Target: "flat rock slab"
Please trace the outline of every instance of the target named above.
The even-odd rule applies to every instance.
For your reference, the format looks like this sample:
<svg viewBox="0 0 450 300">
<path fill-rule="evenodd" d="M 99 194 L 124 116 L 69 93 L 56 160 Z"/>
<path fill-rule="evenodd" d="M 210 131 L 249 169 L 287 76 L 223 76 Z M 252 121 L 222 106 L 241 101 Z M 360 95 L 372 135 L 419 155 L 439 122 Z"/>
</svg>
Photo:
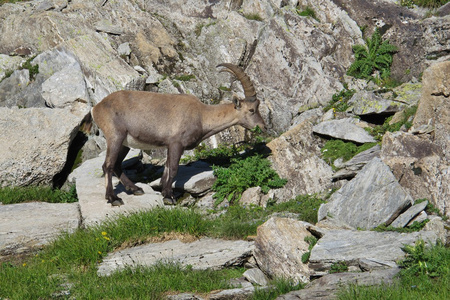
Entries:
<svg viewBox="0 0 450 300">
<path fill-rule="evenodd" d="M 103 276 L 107 276 L 115 271 L 123 269 L 127 267 L 150 266 L 161 261 L 166 262 L 175 262 L 184 265 L 190 265 L 195 269 L 219 269 L 243 264 L 252 254 L 254 247 L 253 242 L 239 240 L 235 241 L 207 238 L 203 238 L 191 243 L 184 243 L 179 240 L 173 240 L 161 243 L 148 244 L 119 251 L 109 254 L 99 266 L 98 271 L 98 275 Z"/>
<path fill-rule="evenodd" d="M 119 214 L 126 214 L 144 210 L 149 210 L 157 206 L 164 207 L 161 194 L 156 192 L 147 184 L 137 183 L 143 189 L 145 194 L 137 196 L 127 193 L 124 188 L 114 176 L 113 179 L 113 184 L 115 187 L 115 191 L 120 198 L 122 198 L 124 205 L 120 206 L 111 206 L 105 198 L 105 179 L 103 176 L 102 165 L 105 158 L 103 152 L 99 157 L 86 161 L 69 176 L 69 181 L 75 181 L 82 219 L 83 225 L 88 226 L 99 224 L 109 218 L 113 218 Z"/>
<path fill-rule="evenodd" d="M 404 245 L 412 245 L 420 238 L 427 242 L 435 243 L 437 236 L 435 233 L 430 231 L 425 231 L 409 233 L 364 231 L 346 230 L 329 230 L 318 242 L 311 251 L 310 261 L 309 265 L 314 275 L 323 275 L 327 273 L 330 268 L 331 264 L 338 262 L 346 262 L 350 265 L 354 265 L 359 266 L 364 265 L 368 269 L 376 269 L 394 267 L 396 266 L 396 261 L 404 257 L 405 253 L 401 250 Z"/>
<path fill-rule="evenodd" d="M 294 291 L 278 297 L 277 300 L 297 300 L 301 299 L 310 300 L 316 299 L 320 300 L 329 299 L 336 299 L 335 295 L 339 288 L 346 285 L 354 284 L 368 286 L 383 284 L 390 284 L 393 282 L 393 278 L 397 275 L 400 269 L 398 268 L 393 268 L 389 269 L 379 270 L 368 272 L 343 273 L 329 274 L 318 279 L 310 283 L 303 290 Z"/>
<path fill-rule="evenodd" d="M 28 251 L 35 247 L 39 247 L 48 243 L 59 234 L 63 231 L 72 232 L 78 228 L 80 221 L 80 216 L 78 203 L 59 203 L 61 204 L 31 202 L 27 203 L 4 205 L 0 205 L 0 257 L 6 255 L 17 254 Z"/>
</svg>

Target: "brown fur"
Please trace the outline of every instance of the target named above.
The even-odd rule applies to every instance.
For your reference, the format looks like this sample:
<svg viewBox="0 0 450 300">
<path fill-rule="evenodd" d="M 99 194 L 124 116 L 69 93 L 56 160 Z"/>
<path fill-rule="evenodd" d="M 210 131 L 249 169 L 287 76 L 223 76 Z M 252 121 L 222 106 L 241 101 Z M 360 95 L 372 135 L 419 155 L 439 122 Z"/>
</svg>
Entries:
<svg viewBox="0 0 450 300">
<path fill-rule="evenodd" d="M 206 105 L 193 96 L 181 94 L 162 94 L 139 91 L 118 91 L 106 97 L 92 109 L 92 116 L 94 121 L 103 132 L 107 142 L 107 153 L 103 168 L 106 178 L 106 193 L 105 198 L 114 205 L 121 205 L 121 200 L 114 194 L 111 180 L 113 171 L 127 189 L 136 194 L 144 193 L 122 173 L 121 164 L 129 150 L 129 145 L 148 150 L 152 147 L 164 147 L 168 149 L 166 164 L 161 181 L 162 185 L 162 193 L 166 201 L 171 202 L 173 197 L 172 183 L 176 175 L 180 158 L 184 150 L 194 148 L 203 140 L 233 125 L 240 125 L 246 128 L 251 129 L 257 126 L 264 130 L 265 124 L 258 110 L 260 100 L 234 100 L 234 103 L 217 105 Z M 89 129 L 90 119 L 87 115 L 84 127 Z"/>
</svg>

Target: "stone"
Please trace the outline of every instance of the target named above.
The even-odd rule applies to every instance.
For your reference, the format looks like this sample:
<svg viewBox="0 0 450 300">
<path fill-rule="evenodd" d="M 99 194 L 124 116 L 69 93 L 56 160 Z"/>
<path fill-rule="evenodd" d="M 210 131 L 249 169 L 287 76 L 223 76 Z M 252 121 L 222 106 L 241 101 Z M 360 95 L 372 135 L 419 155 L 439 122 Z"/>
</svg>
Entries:
<svg viewBox="0 0 450 300">
<path fill-rule="evenodd" d="M 368 272 L 350 273 L 350 272 L 330 274 L 324 276 L 310 283 L 303 289 L 287 293 L 276 298 L 278 300 L 321 300 L 336 299 L 336 294 L 343 285 L 352 285 L 352 284 L 364 286 L 368 286 L 385 284 L 388 285 L 393 283 L 396 276 L 400 270 L 399 268 L 388 268 L 390 269 L 376 270 Z"/>
<path fill-rule="evenodd" d="M 2 221 L 0 224 L 0 262 L 4 256 L 19 254 L 38 249 L 50 242 L 63 232 L 73 233 L 78 227 L 80 222 L 80 216 L 78 203 L 46 203 L 31 202 L 27 203 L 0 205 L 0 217 Z"/>
<path fill-rule="evenodd" d="M 168 262 L 179 263 L 185 266 L 190 265 L 194 269 L 221 269 L 225 267 L 240 266 L 250 257 L 253 250 L 253 242 L 241 241 L 239 240 L 235 241 L 207 238 L 203 238 L 191 243 L 184 243 L 179 240 L 173 240 L 165 242 L 143 245 L 110 253 L 99 266 L 98 271 L 98 276 L 107 276 L 116 271 L 128 266 L 149 266 L 159 262 Z"/>
<path fill-rule="evenodd" d="M 260 286 L 266 286 L 269 284 L 265 275 L 260 269 L 256 268 L 252 268 L 244 272 L 243 275 L 248 281 L 254 284 L 256 284 Z"/>
<path fill-rule="evenodd" d="M 98 225 L 108 220 L 116 218 L 119 215 L 124 215 L 140 211 L 149 210 L 156 207 L 164 207 L 161 194 L 155 192 L 148 184 L 136 183 L 140 187 L 144 190 L 144 195 L 138 195 L 128 194 L 115 176 L 113 182 L 115 192 L 123 201 L 125 205 L 119 206 L 111 206 L 105 199 L 105 179 L 103 176 L 102 165 L 105 159 L 106 152 L 103 152 L 100 156 L 86 161 L 69 175 L 68 181 L 76 184 L 76 188 L 82 217 L 82 222 L 83 226 L 91 226 Z"/>
<path fill-rule="evenodd" d="M 430 125 L 434 127 L 434 143 L 440 147 L 445 157 L 450 157 L 450 140 L 449 136 L 450 128 L 450 102 L 448 98 L 450 94 L 450 78 L 449 74 L 450 70 L 450 61 L 444 61 L 446 62 L 436 63 L 424 71 L 422 82 L 422 96 L 413 121 L 413 127 L 417 128 L 422 125 Z"/>
<path fill-rule="evenodd" d="M 319 123 L 313 127 L 313 132 L 320 135 L 327 136 L 337 139 L 341 139 L 346 141 L 350 141 L 361 144 L 366 143 L 371 143 L 376 142 L 374 138 L 367 133 L 364 129 L 354 124 L 354 120 L 350 118 L 335 120 L 331 120 Z"/>
<path fill-rule="evenodd" d="M 424 201 L 422 202 L 414 205 L 409 208 L 404 212 L 397 217 L 390 225 L 396 228 L 399 227 L 405 227 L 409 222 L 423 211 L 426 207 L 428 203 L 428 201 Z"/>
<path fill-rule="evenodd" d="M 332 168 L 324 161 L 320 157 L 320 151 L 318 139 L 312 133 L 313 126 L 311 122 L 306 121 L 299 124 L 276 139 L 267 144 L 271 155 L 267 158 L 272 162 L 272 167 L 278 174 L 282 178 L 289 178 L 288 182 L 283 188 L 274 190 L 275 198 L 282 202 L 290 200 L 298 195 L 312 193 L 318 193 L 331 187 Z"/>
<path fill-rule="evenodd" d="M 6 107 L 10 107 L 17 106 L 17 104 L 14 100 L 14 95 L 20 93 L 25 89 L 29 82 L 29 70 L 24 69 L 22 70 L 17 70 L 12 73 L 10 77 L 7 78 L 0 82 L 0 106 Z"/>
<path fill-rule="evenodd" d="M 76 135 L 81 122 L 81 118 L 64 109 L 35 108 L 19 109 L 0 108 L 0 124 L 2 135 L 0 135 L 0 186 L 52 185 L 56 175 L 61 172 L 66 164 L 69 146 Z"/>
<path fill-rule="evenodd" d="M 413 199 L 401 187 L 387 165 L 382 162 L 380 158 L 373 158 L 355 177 L 332 195 L 327 203 L 321 205 L 318 214 L 318 220 L 320 221 L 326 218 L 331 220 L 335 219 L 348 225 L 355 229 L 359 228 L 366 229 L 371 229 L 383 224 L 388 225 L 408 206 L 412 203 Z"/>
<path fill-rule="evenodd" d="M 248 189 L 243 192 L 241 198 L 239 199 L 239 203 L 240 205 L 245 207 L 253 205 L 258 206 L 262 205 L 261 204 L 261 198 L 262 196 L 261 187 L 257 186 L 259 187 L 253 187 Z"/>
<path fill-rule="evenodd" d="M 312 249 L 309 261 L 309 266 L 312 276 L 319 276 L 327 274 L 332 264 L 339 262 L 345 262 L 349 265 L 359 266 L 361 261 L 366 267 L 373 266 L 368 269 L 391 268 L 396 267 L 396 261 L 403 258 L 405 254 L 402 250 L 405 244 L 413 245 L 417 239 L 422 239 L 426 242 L 435 244 L 437 237 L 436 233 L 429 231 L 423 231 L 411 233 L 383 232 L 345 230 L 328 230 Z"/>
<path fill-rule="evenodd" d="M 172 185 L 172 188 L 178 191 L 185 191 L 189 193 L 197 196 L 201 196 L 205 194 L 210 190 L 216 179 L 214 175 L 211 166 L 207 163 L 199 161 L 186 165 L 180 165 L 176 176 Z M 151 188 L 160 189 L 161 185 L 160 183 L 161 179 L 158 179 L 150 183 Z"/>
<path fill-rule="evenodd" d="M 373 147 L 363 152 L 359 153 L 349 160 L 343 163 L 342 168 L 332 175 L 334 180 L 349 179 L 353 178 L 369 161 L 376 157 L 380 157 L 381 148 L 378 144 Z"/>
<path fill-rule="evenodd" d="M 67 106 L 71 106 L 76 100 L 84 103 L 88 103 L 89 97 L 84 78 L 80 65 L 78 63 L 74 63 L 55 73 L 42 84 L 42 95 L 45 100 L 48 107 L 55 108 L 63 108 Z"/>
<path fill-rule="evenodd" d="M 378 114 L 392 114 L 401 110 L 405 106 L 403 103 L 385 99 L 377 95 L 372 92 L 365 91 L 361 91 L 354 94 L 347 103 L 352 105 L 352 112 L 356 115 L 362 116 Z"/>
<path fill-rule="evenodd" d="M 294 284 L 310 282 L 310 272 L 307 264 L 302 263 L 302 255 L 308 252 L 309 245 L 304 239 L 313 235 L 307 229 L 306 222 L 298 221 L 293 219 L 273 217 L 257 228 L 257 237 L 255 241 L 255 245 L 254 256 L 261 270 L 271 277 L 282 277 L 291 279 Z"/>
<path fill-rule="evenodd" d="M 381 158 L 390 168 L 402 187 L 406 191 L 415 199 L 426 199 L 429 201 L 445 215 L 450 215 L 450 162 L 447 160 L 442 148 L 430 137 L 426 136 L 415 135 L 408 133 L 397 132 L 395 133 L 386 133 L 383 138 L 382 145 Z"/>
</svg>

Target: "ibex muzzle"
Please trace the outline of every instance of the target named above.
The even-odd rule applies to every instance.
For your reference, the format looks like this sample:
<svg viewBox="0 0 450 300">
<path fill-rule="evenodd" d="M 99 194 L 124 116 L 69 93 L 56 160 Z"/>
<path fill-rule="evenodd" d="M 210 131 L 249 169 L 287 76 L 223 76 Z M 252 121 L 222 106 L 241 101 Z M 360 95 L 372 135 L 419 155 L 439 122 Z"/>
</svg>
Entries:
<svg viewBox="0 0 450 300">
<path fill-rule="evenodd" d="M 218 65 L 237 77 L 244 89 L 245 99 L 234 99 L 231 104 L 207 105 L 192 95 L 178 94 L 162 94 L 139 91 L 118 91 L 107 96 L 92 109 L 92 117 L 105 136 L 107 144 L 106 158 L 103 165 L 106 181 L 106 193 L 105 198 L 114 206 L 123 204 L 122 200 L 114 193 L 112 182 L 113 171 L 128 191 L 138 195 L 143 194 L 143 190 L 134 184 L 122 171 L 121 165 L 130 148 L 147 149 L 152 149 L 156 147 L 167 147 L 167 159 L 161 181 L 164 204 L 174 204 L 172 184 L 177 172 L 180 158 L 184 150 L 194 148 L 203 140 L 233 125 L 240 125 L 248 129 L 252 129 L 258 126 L 261 130 L 265 131 L 265 124 L 258 110 L 260 102 L 256 97 L 255 89 L 249 78 L 240 67 L 231 64 L 225 63 Z"/>
</svg>

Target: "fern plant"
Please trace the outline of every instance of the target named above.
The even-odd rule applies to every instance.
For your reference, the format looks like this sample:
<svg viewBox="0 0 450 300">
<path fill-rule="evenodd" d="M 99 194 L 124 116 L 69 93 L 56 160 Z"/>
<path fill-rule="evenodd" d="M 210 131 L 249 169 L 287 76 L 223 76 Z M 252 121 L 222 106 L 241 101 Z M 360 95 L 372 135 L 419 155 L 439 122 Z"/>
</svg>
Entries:
<svg viewBox="0 0 450 300">
<path fill-rule="evenodd" d="M 355 45 L 352 47 L 355 55 L 355 60 L 350 67 L 347 74 L 356 78 L 366 79 L 371 80 L 375 78 L 372 75 L 376 70 L 380 72 L 381 79 L 387 79 L 390 75 L 390 68 L 393 60 L 393 56 L 397 51 L 397 46 L 390 44 L 388 40 L 383 41 L 378 29 L 376 29 L 371 38 L 365 38 L 366 45 Z"/>
<path fill-rule="evenodd" d="M 225 167 L 213 166 L 214 175 L 218 178 L 217 179 L 212 188 L 215 192 L 216 206 L 226 199 L 231 203 L 240 199 L 244 191 L 249 188 L 252 187 L 260 186 L 263 193 L 267 193 L 272 188 L 278 188 L 282 187 L 286 184 L 287 180 L 280 178 L 276 171 L 271 168 L 270 161 L 260 155 L 253 156 L 250 156 L 244 159 L 231 159 L 231 165 L 227 168 Z"/>
</svg>

